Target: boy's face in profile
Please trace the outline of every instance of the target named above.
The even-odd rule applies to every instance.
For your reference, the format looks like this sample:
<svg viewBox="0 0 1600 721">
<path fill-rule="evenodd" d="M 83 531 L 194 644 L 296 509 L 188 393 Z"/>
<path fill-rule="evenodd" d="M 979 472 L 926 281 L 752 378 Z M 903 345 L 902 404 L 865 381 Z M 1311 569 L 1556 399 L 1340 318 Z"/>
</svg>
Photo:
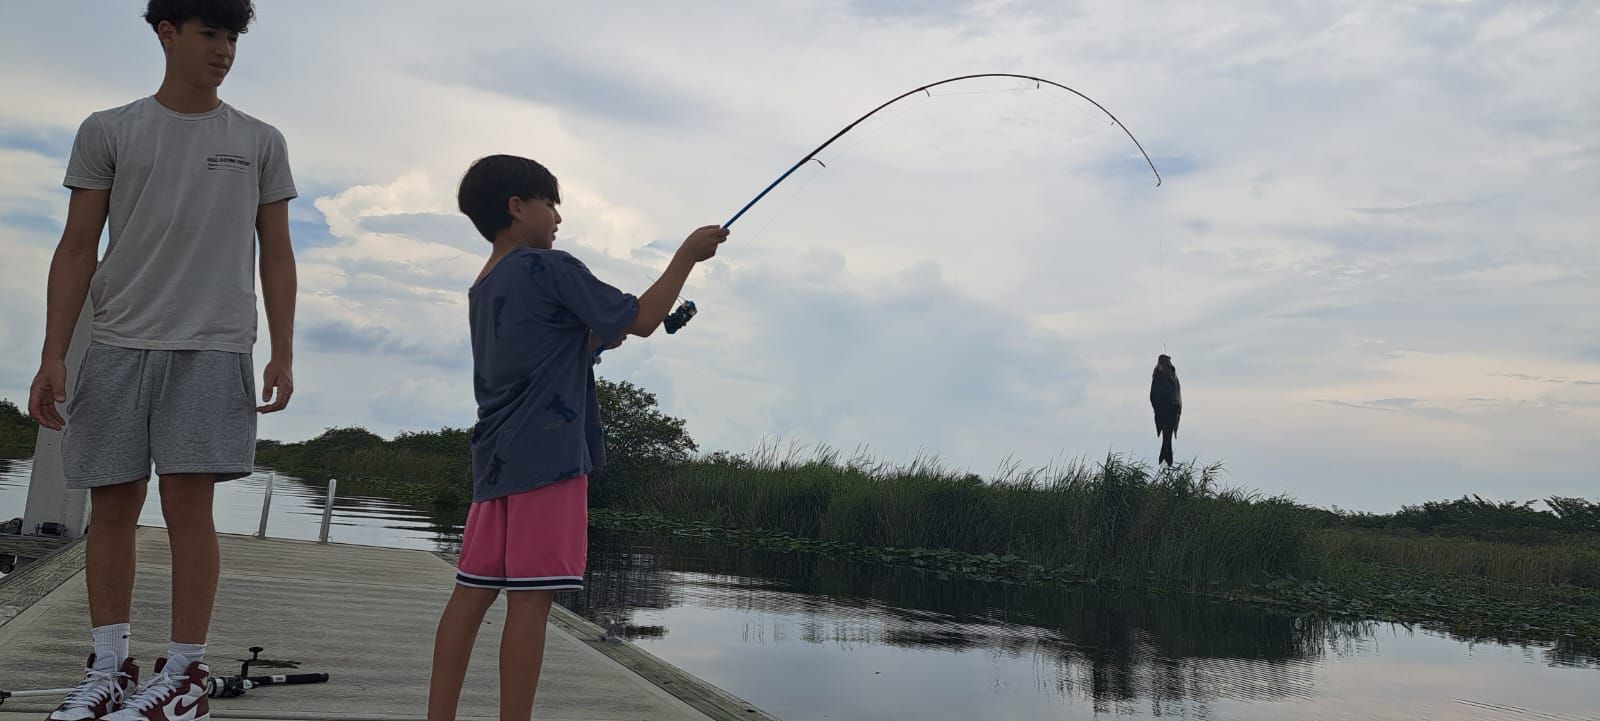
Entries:
<svg viewBox="0 0 1600 721">
<path fill-rule="evenodd" d="M 232 67 L 239 35 L 227 29 L 209 25 L 198 19 L 188 19 L 178 28 L 167 22 L 160 23 L 157 31 L 165 49 L 170 72 L 179 80 L 200 87 L 219 87 Z"/>
<path fill-rule="evenodd" d="M 508 202 L 512 222 L 510 228 L 518 244 L 537 249 L 550 249 L 553 245 L 557 228 L 562 219 L 555 203 L 546 199 L 535 197 L 525 199 L 513 197 Z"/>
</svg>

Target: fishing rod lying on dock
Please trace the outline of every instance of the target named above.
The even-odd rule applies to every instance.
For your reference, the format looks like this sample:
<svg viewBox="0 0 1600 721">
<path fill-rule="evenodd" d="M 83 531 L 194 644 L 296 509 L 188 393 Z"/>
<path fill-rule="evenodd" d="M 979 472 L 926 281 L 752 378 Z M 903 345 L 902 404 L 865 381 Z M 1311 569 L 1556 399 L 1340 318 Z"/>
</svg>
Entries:
<svg viewBox="0 0 1600 721">
<path fill-rule="evenodd" d="M 261 686 L 323 683 L 329 681 L 329 675 L 324 673 L 277 674 L 273 675 L 249 676 L 249 664 L 259 661 L 257 657 L 263 648 L 258 646 L 254 646 L 249 649 L 252 653 L 252 659 L 243 661 L 238 675 L 220 678 L 212 677 L 208 680 L 208 696 L 215 698 L 227 698 L 242 695 L 247 691 Z"/>
<path fill-rule="evenodd" d="M 257 645 L 249 648 L 252 654 L 251 658 L 242 662 L 239 674 L 232 676 L 212 676 L 207 679 L 207 695 L 212 698 L 229 698 L 239 696 L 250 690 L 264 686 L 324 683 L 330 679 L 327 673 L 280 674 L 251 676 L 248 671 L 251 664 L 259 661 L 258 657 L 263 648 Z M 60 697 L 72 692 L 73 688 L 7 691 L 0 689 L 0 706 L 10 699 L 49 697 Z"/>
</svg>

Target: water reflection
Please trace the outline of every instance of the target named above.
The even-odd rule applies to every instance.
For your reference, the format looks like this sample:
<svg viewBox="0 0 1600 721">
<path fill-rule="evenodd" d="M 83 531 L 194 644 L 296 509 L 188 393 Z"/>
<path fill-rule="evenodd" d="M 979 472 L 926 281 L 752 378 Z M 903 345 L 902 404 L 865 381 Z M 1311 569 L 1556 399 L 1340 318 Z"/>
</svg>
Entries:
<svg viewBox="0 0 1600 721">
<path fill-rule="evenodd" d="M 867 694 L 826 686 L 827 671 L 799 671 L 811 664 L 849 668 L 852 685 L 892 694 L 892 686 L 873 686 L 883 658 L 910 664 L 930 653 L 946 662 L 917 662 L 927 718 L 961 718 L 941 711 L 976 692 L 996 697 L 985 718 L 1058 718 L 1068 714 L 1243 718 L 1303 703 L 1327 707 L 1329 667 L 1376 667 L 1374 659 L 1413 639 L 1443 644 L 1432 652 L 1456 655 L 1462 645 L 1393 625 L 1308 618 L 1261 608 L 1191 598 L 1109 593 L 1091 586 L 1049 589 L 955 579 L 914 569 L 857 565 L 804 554 L 766 552 L 666 541 L 636 534 L 592 530 L 588 588 L 559 595 L 560 603 L 603 625 L 615 624 L 627 637 L 674 660 L 705 661 L 691 669 L 733 689 L 784 718 L 821 718 L 826 710 L 854 718 L 904 718 L 897 712 L 869 713 Z M 1520 648 L 1524 658 L 1557 667 L 1595 667 L 1595 654 L 1572 643 Z M 1418 696 L 1416 710 L 1437 708 L 1425 704 L 1457 702 Z M 823 697 L 794 690 L 796 684 L 827 689 Z M 1496 646 L 1508 658 L 1516 660 L 1516 647 Z M 1024 685 L 1033 698 L 1017 697 Z"/>
<path fill-rule="evenodd" d="M 861 566 L 813 556 L 663 543 L 633 535 L 592 531 L 588 589 L 561 595 L 562 604 L 600 623 L 621 623 L 632 639 L 663 638 L 670 630 L 633 621 L 641 611 L 685 605 L 744 612 L 740 639 L 750 645 L 790 640 L 848 648 L 872 645 L 918 650 L 975 651 L 1036 664 L 1040 689 L 1103 704 L 1107 710 L 1122 702 L 1208 701 L 1215 698 L 1260 699 L 1310 698 L 1315 692 L 1315 664 L 1332 646 L 1356 644 L 1366 631 L 1363 625 L 1312 621 L 1251 608 L 1204 601 L 1110 594 L 1094 588 L 1048 589 L 954 579 L 912 569 Z M 760 620 L 768 613 L 795 618 L 792 631 Z"/>
<path fill-rule="evenodd" d="M 385 496 L 370 486 L 359 482 L 341 481 L 336 484 L 330 536 L 343 542 L 363 543 L 374 535 L 396 542 L 371 544 L 454 553 L 459 551 L 465 514 L 420 508 Z M 278 473 L 274 485 L 273 507 L 277 508 L 280 493 L 287 491 L 294 500 L 285 512 L 290 518 L 291 532 L 301 532 L 305 529 L 319 529 L 327 503 L 328 479 L 306 479 Z M 261 494 L 265 487 L 263 473 L 245 480 L 257 488 L 252 497 L 258 514 Z M 279 537 L 278 526 L 274 524 L 272 536 Z M 278 515 L 274 514 L 272 523 L 277 524 Z"/>
<path fill-rule="evenodd" d="M 1576 637 L 1567 636 L 1557 640 L 1551 648 L 1540 650 L 1539 654 L 1544 663 L 1552 667 L 1592 669 L 1600 670 L 1600 646 L 1579 641 Z"/>
</svg>

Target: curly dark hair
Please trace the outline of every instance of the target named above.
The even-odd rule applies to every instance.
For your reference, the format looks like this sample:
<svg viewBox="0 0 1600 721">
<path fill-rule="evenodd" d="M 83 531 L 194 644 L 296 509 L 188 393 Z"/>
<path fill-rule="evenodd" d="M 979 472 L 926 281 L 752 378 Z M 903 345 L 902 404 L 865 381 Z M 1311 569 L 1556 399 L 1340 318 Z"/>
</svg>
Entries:
<svg viewBox="0 0 1600 721">
<path fill-rule="evenodd" d="M 471 221 L 484 238 L 492 242 L 498 232 L 510 226 L 512 219 L 507 210 L 507 200 L 514 196 L 526 200 L 534 198 L 560 203 L 558 179 L 544 166 L 527 158 L 503 154 L 483 157 L 473 163 L 463 176 L 458 189 L 458 207 Z"/>
<path fill-rule="evenodd" d="M 150 0 L 144 17 L 154 30 L 163 20 L 179 27 L 187 20 L 198 19 L 207 25 L 226 29 L 235 33 L 244 34 L 255 15 L 252 0 Z"/>
</svg>

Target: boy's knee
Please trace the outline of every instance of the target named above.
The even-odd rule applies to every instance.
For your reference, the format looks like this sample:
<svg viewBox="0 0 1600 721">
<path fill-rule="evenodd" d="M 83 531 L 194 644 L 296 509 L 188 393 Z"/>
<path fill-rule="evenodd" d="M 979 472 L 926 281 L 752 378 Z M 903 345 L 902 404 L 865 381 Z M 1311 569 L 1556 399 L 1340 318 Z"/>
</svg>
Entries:
<svg viewBox="0 0 1600 721">
<path fill-rule="evenodd" d="M 215 478 L 211 476 L 192 475 L 161 477 L 161 495 L 163 515 L 169 526 L 174 524 L 207 523 L 212 522 Z"/>
<path fill-rule="evenodd" d="M 91 490 L 91 525 L 98 525 L 102 527 L 136 523 L 144 504 L 147 486 L 147 478 L 137 481 L 109 486 L 98 487 Z"/>
</svg>

